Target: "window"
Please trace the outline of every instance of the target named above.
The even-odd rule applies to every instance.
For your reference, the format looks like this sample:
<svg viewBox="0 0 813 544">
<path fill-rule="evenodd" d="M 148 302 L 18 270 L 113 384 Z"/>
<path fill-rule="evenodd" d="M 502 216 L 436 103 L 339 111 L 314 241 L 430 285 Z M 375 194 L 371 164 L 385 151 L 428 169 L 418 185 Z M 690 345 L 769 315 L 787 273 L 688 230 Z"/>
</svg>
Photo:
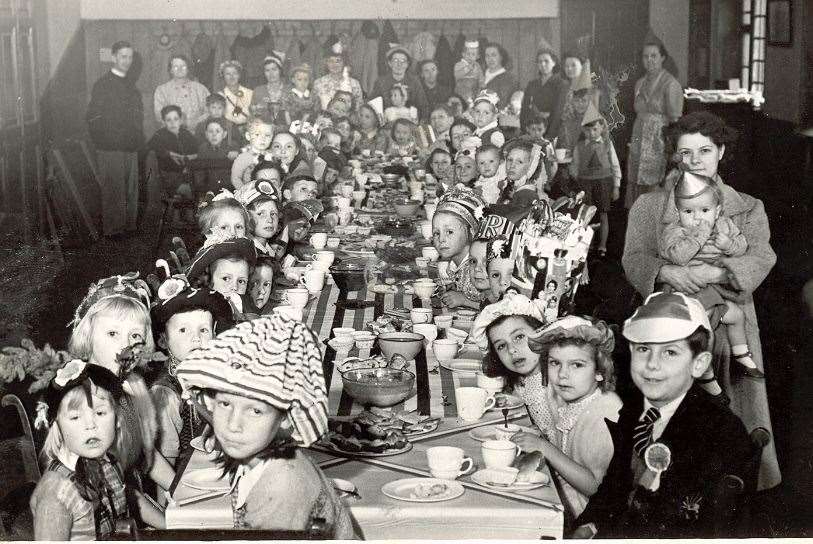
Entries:
<svg viewBox="0 0 813 544">
<path fill-rule="evenodd" d="M 742 26 L 744 30 L 742 36 L 742 66 L 741 73 L 742 87 L 754 93 L 764 94 L 765 53 L 766 45 L 766 24 L 767 0 L 743 0 L 742 6 L 743 10 Z"/>
</svg>

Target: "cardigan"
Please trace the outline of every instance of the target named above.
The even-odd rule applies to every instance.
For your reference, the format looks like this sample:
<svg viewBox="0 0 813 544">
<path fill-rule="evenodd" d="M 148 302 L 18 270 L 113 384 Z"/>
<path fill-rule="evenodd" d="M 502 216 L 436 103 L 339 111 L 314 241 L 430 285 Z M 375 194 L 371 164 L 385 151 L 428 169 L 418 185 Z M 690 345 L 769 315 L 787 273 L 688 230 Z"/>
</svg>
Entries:
<svg viewBox="0 0 813 544">
<path fill-rule="evenodd" d="M 182 82 L 172 79 L 156 87 L 154 94 L 154 111 L 157 122 L 162 123 L 161 109 L 170 105 L 178 105 L 183 112 L 185 124 L 190 131 L 194 132 L 198 124 L 209 116 L 206 106 L 206 99 L 210 94 L 209 90 L 199 82 L 190 80 Z"/>
<path fill-rule="evenodd" d="M 732 289 L 723 284 L 717 284 L 718 289 L 726 292 L 725 298 L 736 301 L 745 313 L 747 343 L 758 368 L 764 369 L 759 331 L 752 293 L 764 280 L 776 262 L 776 256 L 770 245 L 770 227 L 762 202 L 725 184 L 718 178 L 718 184 L 723 194 L 723 214 L 731 219 L 748 241 L 748 249 L 743 256 L 721 258 L 718 265 L 726 269 L 731 279 Z M 661 267 L 670 263 L 658 255 L 658 242 L 666 225 L 677 220 L 677 210 L 674 204 L 673 189 L 642 194 L 630 210 L 622 260 L 626 278 L 644 298 L 652 293 Z M 730 374 L 730 347 L 725 327 L 717 327 L 713 349 L 715 374 L 723 389 L 731 399 L 731 410 L 742 419 L 749 432 L 760 425 L 771 431 L 771 426 L 765 382 L 740 378 Z M 764 448 L 758 488 L 765 489 L 778 485 L 781 479 L 774 446 L 772 441 Z"/>
</svg>

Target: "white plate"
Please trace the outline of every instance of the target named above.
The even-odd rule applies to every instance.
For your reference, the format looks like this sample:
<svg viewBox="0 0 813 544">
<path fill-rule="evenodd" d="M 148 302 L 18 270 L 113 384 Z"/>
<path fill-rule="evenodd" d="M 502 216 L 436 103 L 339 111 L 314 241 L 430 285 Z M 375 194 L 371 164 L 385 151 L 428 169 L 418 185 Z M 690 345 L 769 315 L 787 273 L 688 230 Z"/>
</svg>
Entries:
<svg viewBox="0 0 813 544">
<path fill-rule="evenodd" d="M 542 487 L 550 483 L 547 474 L 538 471 L 533 474 L 530 482 L 516 483 L 508 485 L 504 485 L 500 484 L 494 485 L 487 479 L 488 469 L 477 471 L 471 475 L 471 479 L 476 483 L 490 489 L 504 491 L 524 491 Z M 484 477 L 484 471 L 487 476 Z"/>
<path fill-rule="evenodd" d="M 353 250 L 338 248 L 347 255 L 353 257 L 371 257 L 375 255 L 374 251 L 370 250 Z"/>
<path fill-rule="evenodd" d="M 474 428 L 469 431 L 469 436 L 474 439 L 481 442 L 498 439 L 495 434 L 494 427 L 500 424 L 498 421 L 492 424 Z M 520 431 L 535 434 L 539 434 L 539 430 L 524 426 L 520 426 Z"/>
<path fill-rule="evenodd" d="M 382 492 L 387 496 L 395 499 L 412 502 L 440 502 L 456 498 L 460 496 L 464 493 L 464 489 L 461 483 L 455 481 L 432 478 L 408 478 L 387 483 L 382 488 Z M 446 487 L 445 491 L 442 494 L 430 496 L 422 496 L 422 490 L 430 489 L 434 485 L 442 485 Z"/>
<path fill-rule="evenodd" d="M 217 491 L 221 490 L 226 491 L 232 488 L 228 481 L 223 476 L 223 470 L 220 468 L 206 468 L 191 471 L 182 478 L 181 483 L 190 488 L 206 491 Z"/>
<path fill-rule="evenodd" d="M 447 361 L 440 361 L 440 366 L 454 372 L 474 374 L 482 370 L 482 362 L 475 359 L 454 359 Z"/>
<path fill-rule="evenodd" d="M 524 406 L 524 401 L 519 397 L 514 395 L 503 393 L 499 393 L 494 396 L 497 398 L 502 397 L 506 399 L 506 404 L 499 406 L 496 405 L 488 410 L 514 409 Z"/>
</svg>

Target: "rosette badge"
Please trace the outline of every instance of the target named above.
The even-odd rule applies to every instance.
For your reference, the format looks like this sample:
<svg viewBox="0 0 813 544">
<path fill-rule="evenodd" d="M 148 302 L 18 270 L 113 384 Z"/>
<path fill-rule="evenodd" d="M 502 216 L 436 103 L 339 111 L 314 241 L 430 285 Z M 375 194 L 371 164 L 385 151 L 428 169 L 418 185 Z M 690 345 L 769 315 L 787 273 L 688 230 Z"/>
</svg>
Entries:
<svg viewBox="0 0 813 544">
<path fill-rule="evenodd" d="M 60 368 L 57 372 L 54 381 L 59 387 L 65 387 L 70 382 L 80 376 L 88 363 L 78 359 L 70 360 L 63 368 Z"/>
<path fill-rule="evenodd" d="M 652 472 L 654 476 L 649 484 L 648 489 L 652 491 L 657 491 L 659 487 L 661 473 L 665 472 L 671 463 L 671 450 L 663 443 L 656 442 L 647 447 L 644 453 L 644 460 L 648 470 Z"/>
</svg>

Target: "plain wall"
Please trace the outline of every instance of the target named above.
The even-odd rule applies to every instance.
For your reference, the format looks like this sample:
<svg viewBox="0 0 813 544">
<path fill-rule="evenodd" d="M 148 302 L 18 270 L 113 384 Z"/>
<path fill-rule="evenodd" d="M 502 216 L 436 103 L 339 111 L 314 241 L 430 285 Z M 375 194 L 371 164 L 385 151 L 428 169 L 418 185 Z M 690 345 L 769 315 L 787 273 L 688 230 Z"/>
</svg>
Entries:
<svg viewBox="0 0 813 544">
<path fill-rule="evenodd" d="M 46 9 L 47 47 L 49 63 L 49 76 L 54 75 L 63 56 L 71 41 L 79 30 L 81 24 L 80 7 L 80 0 L 49 0 L 45 3 Z"/>
<path fill-rule="evenodd" d="M 366 19 L 385 18 L 402 19 L 541 18 L 555 18 L 559 16 L 559 0 L 511 0 L 507 2 L 493 2 L 481 0 L 307 0 L 242 0 L 238 2 L 219 0 L 81 0 L 81 14 L 83 19 L 184 19 L 188 20 L 205 19 L 243 20 L 260 19 Z"/>
<path fill-rule="evenodd" d="M 805 33 L 813 22 L 813 0 L 798 0 L 793 3 L 792 22 L 792 47 L 766 46 L 765 100 L 764 111 L 770 117 L 796 124 L 800 124 L 806 93 L 806 81 L 810 68 L 805 60 L 807 53 Z"/>
<path fill-rule="evenodd" d="M 650 25 L 653 31 L 662 41 L 678 67 L 679 73 L 678 78 L 682 85 L 686 85 L 688 71 L 689 47 L 689 16 L 690 0 L 650 0 Z"/>
</svg>

